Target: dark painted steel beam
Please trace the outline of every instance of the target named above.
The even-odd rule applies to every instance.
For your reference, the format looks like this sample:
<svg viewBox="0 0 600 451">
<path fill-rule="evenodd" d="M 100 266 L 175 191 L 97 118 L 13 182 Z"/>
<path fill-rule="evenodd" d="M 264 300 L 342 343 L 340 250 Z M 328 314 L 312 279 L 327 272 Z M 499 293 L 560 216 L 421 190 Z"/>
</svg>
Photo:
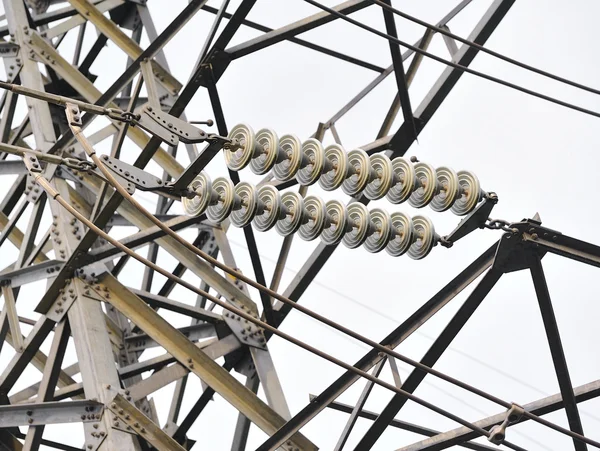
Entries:
<svg viewBox="0 0 600 451">
<path fill-rule="evenodd" d="M 433 367 L 479 306 L 503 274 L 493 267 L 485 275 L 477 286 L 438 337 L 421 360 L 422 364 Z M 399 411 L 406 403 L 408 399 L 395 394 L 382 412 L 356 446 L 356 450 L 370 450 Z M 428 373 L 415 368 L 403 384 L 402 389 L 413 394 Z"/>
<path fill-rule="evenodd" d="M 445 286 L 385 338 L 381 341 L 382 345 L 389 346 L 392 350 L 401 343 L 484 272 L 492 265 L 498 244 L 494 244 L 450 282 Z M 271 450 L 287 440 L 359 379 L 355 373 L 346 372 L 306 406 L 264 443 L 258 449 L 262 451 Z M 381 358 L 377 350 L 371 350 L 360 359 L 354 366 L 364 371 L 370 370 Z M 305 280 L 301 275 L 300 280 Z"/>
<path fill-rule="evenodd" d="M 394 419 L 390 424 L 390 426 L 403 430 L 430 437 L 440 434 L 438 431 L 401 420 Z M 353 413 L 355 406 L 352 406 L 335 401 L 328 405 L 328 408 L 349 414 Z M 495 451 L 498 449 L 489 446 L 468 442 L 459 444 L 461 447 L 478 451 Z M 362 409 L 357 412 L 358 417 L 370 420 L 375 420 L 379 415 L 375 412 Z"/>
<path fill-rule="evenodd" d="M 561 393 L 565 408 L 570 430 L 584 436 L 583 429 L 572 386 L 572 384 L 560 335 L 545 276 L 541 262 L 539 258 L 533 258 L 530 269 L 548 341 Z M 573 439 L 574 445 L 576 451 L 587 451 L 587 445 L 579 440 Z"/>
<path fill-rule="evenodd" d="M 459 428 L 443 433 L 417 443 L 412 444 L 399 449 L 396 451 L 439 451 L 465 442 L 480 437 L 479 433 L 463 426 Z M 526 404 L 521 406 L 527 411 L 539 416 L 546 415 L 564 408 L 564 404 L 560 394 L 555 394 Z M 574 388 L 575 399 L 577 403 L 581 403 L 596 398 L 600 396 L 600 379 L 596 381 L 580 386 Z M 506 411 L 500 413 L 475 422 L 474 424 L 484 429 L 488 430 L 493 426 L 502 423 L 506 417 Z M 526 416 L 522 416 L 520 420 L 513 424 L 519 424 L 530 419 Z"/>
<path fill-rule="evenodd" d="M 414 112 L 418 135 L 426 125 L 461 77 L 464 72 L 448 66 L 439 78 L 433 88 Z M 469 36 L 467 40 L 483 45 L 502 20 L 516 0 L 495 0 Z M 390 147 L 396 154 L 403 155 L 414 142 L 415 138 L 411 125 L 404 122 L 390 142 Z M 478 53 L 478 49 L 463 44 L 453 60 L 458 64 L 464 66 L 469 66 Z"/>
<path fill-rule="evenodd" d="M 236 59 L 257 51 L 315 28 L 326 24 L 338 18 L 327 12 L 320 12 L 278 29 L 272 31 L 226 50 L 231 59 Z M 343 14 L 350 14 L 371 5 L 371 2 L 367 0 L 349 0 L 332 8 Z"/>
<path fill-rule="evenodd" d="M 285 40 L 293 43 L 319 52 L 364 68 L 382 73 L 385 69 L 376 65 L 350 56 L 302 39 L 294 37 L 290 37 Z M 251 28 L 267 33 L 274 31 L 274 29 L 265 26 L 249 20 L 245 19 L 242 24 Z M 202 9 L 217 15 L 219 10 L 208 5 L 205 5 Z M 226 12 L 222 16 L 228 19 L 232 17 L 232 15 Z"/>
<path fill-rule="evenodd" d="M 390 51 L 392 59 L 400 103 L 403 112 L 404 122 L 412 124 L 416 139 L 417 134 L 408 90 L 408 86 L 401 53 L 399 45 L 390 41 L 389 42 Z M 397 39 L 398 36 L 396 28 L 395 17 L 391 11 L 383 9 L 384 20 L 387 34 Z M 391 6 L 391 0 L 382 0 L 386 3 Z"/>
</svg>

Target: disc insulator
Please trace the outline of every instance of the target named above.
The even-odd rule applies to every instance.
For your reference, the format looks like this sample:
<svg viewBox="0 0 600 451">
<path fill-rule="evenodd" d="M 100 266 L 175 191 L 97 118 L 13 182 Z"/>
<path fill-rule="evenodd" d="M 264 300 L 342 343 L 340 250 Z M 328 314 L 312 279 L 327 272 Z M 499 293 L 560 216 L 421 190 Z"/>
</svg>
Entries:
<svg viewBox="0 0 600 451">
<path fill-rule="evenodd" d="M 326 214 L 325 227 L 320 236 L 322 242 L 328 245 L 334 245 L 340 242 L 348 229 L 348 214 L 346 206 L 337 200 L 331 200 L 326 203 Z"/>
<path fill-rule="evenodd" d="M 347 207 L 349 224 L 348 231 L 344 236 L 342 241 L 348 248 L 353 249 L 362 245 L 365 241 L 371 231 L 371 225 L 369 217 L 369 212 L 366 206 L 359 202 L 353 202 Z"/>
<path fill-rule="evenodd" d="M 207 210 L 207 216 L 210 221 L 216 223 L 221 223 L 231 214 L 234 201 L 234 186 L 232 181 L 223 177 L 218 177 L 213 183 L 212 188 L 214 193 L 218 196 L 218 200 L 214 205 L 210 205 Z"/>
<path fill-rule="evenodd" d="M 256 175 L 263 175 L 270 171 L 273 167 L 275 165 L 279 150 L 279 139 L 274 130 L 264 128 L 266 129 L 259 130 L 255 139 L 262 148 L 262 153 L 261 153 L 250 160 L 250 168 Z"/>
<path fill-rule="evenodd" d="M 204 213 L 210 204 L 212 196 L 212 182 L 209 176 L 205 173 L 201 171 L 192 181 L 188 187 L 188 189 L 196 193 L 196 196 L 190 199 L 184 196 L 182 198 L 182 202 L 185 213 L 190 216 L 198 216 Z"/>
<path fill-rule="evenodd" d="M 370 180 L 364 190 L 364 194 L 368 199 L 375 200 L 380 199 L 385 196 L 391 187 L 393 176 L 391 161 L 386 155 L 379 153 L 371 155 L 370 160 Z"/>
<path fill-rule="evenodd" d="M 310 138 L 302 144 L 303 161 L 299 170 L 296 175 L 296 179 L 300 185 L 309 186 L 317 182 L 323 171 L 324 167 L 324 150 L 321 142 L 313 138 Z"/>
<path fill-rule="evenodd" d="M 249 125 L 243 124 L 238 124 L 229 133 L 228 138 L 235 140 L 242 146 L 234 150 L 224 149 L 225 160 L 228 168 L 234 171 L 240 171 L 248 165 L 253 157 L 260 155 L 263 151 L 262 146 L 257 142 L 255 134 L 253 130 Z"/>
<path fill-rule="evenodd" d="M 459 183 L 457 174 L 451 168 L 445 167 L 438 167 L 436 170 L 437 186 L 437 190 L 439 190 L 432 200 L 430 204 L 431 209 L 437 212 L 442 212 L 450 209 L 457 199 L 459 195 Z"/>
<path fill-rule="evenodd" d="M 331 169 L 324 168 L 327 172 L 323 173 L 319 179 L 319 185 L 326 191 L 332 191 L 339 188 L 347 177 L 349 176 L 348 170 L 349 166 L 348 161 L 348 156 L 343 147 L 337 144 L 334 144 L 327 147 L 324 152 L 325 159 L 328 163 Z"/>
<path fill-rule="evenodd" d="M 280 181 L 287 181 L 294 178 L 299 169 L 302 155 L 302 145 L 299 139 L 294 135 L 287 134 L 281 137 L 279 141 L 279 147 L 281 151 L 278 155 L 276 162 L 273 168 L 273 174 L 276 179 Z"/>
<path fill-rule="evenodd" d="M 372 229 L 372 233 L 369 234 L 364 243 L 364 248 L 371 253 L 376 253 L 382 251 L 388 244 L 391 238 L 392 231 L 391 228 L 391 219 L 389 214 L 385 210 L 378 208 L 374 208 L 369 213 L 369 217 Z"/>
<path fill-rule="evenodd" d="M 422 259 L 428 255 L 437 242 L 434 226 L 430 219 L 423 216 L 417 215 L 413 217 L 414 236 L 413 242 L 409 248 L 408 253 L 409 257 L 416 260 Z"/>
<path fill-rule="evenodd" d="M 287 236 L 297 232 L 300 227 L 305 216 L 304 207 L 304 199 L 296 192 L 288 191 L 281 196 L 282 211 L 281 215 L 281 219 L 278 220 L 276 224 L 276 229 L 280 235 Z"/>
<path fill-rule="evenodd" d="M 416 188 L 410 196 L 408 201 L 410 205 L 416 208 L 422 208 L 430 203 L 436 193 L 437 181 L 435 169 L 427 163 L 419 162 L 414 165 L 415 173 L 417 181 L 417 185 Z"/>
<path fill-rule="evenodd" d="M 483 194 L 480 183 L 476 175 L 472 172 L 463 170 L 458 172 L 458 182 L 460 186 L 460 193 L 458 198 L 450 210 L 455 214 L 461 216 L 469 213 L 474 210 L 478 203 L 482 198 Z"/>
<path fill-rule="evenodd" d="M 404 203 L 410 196 L 415 188 L 415 170 L 413 164 L 403 157 L 397 157 L 392 160 L 392 170 L 394 173 L 392 185 L 386 196 L 389 202 L 396 204 Z"/>
<path fill-rule="evenodd" d="M 239 205 L 234 205 L 234 208 L 230 216 L 231 223 L 236 227 L 242 228 L 250 224 L 254 218 L 256 214 L 258 206 L 258 197 L 256 189 L 253 185 L 247 182 L 240 182 L 235 187 L 234 191 L 236 199 L 239 199 Z"/>
<path fill-rule="evenodd" d="M 298 233 L 301 238 L 306 241 L 311 241 L 318 237 L 323 231 L 325 226 L 326 212 L 325 204 L 322 199 L 316 196 L 310 195 L 304 198 L 304 209 L 308 220 L 300 226 Z"/>
<path fill-rule="evenodd" d="M 253 221 L 253 223 L 256 229 L 262 232 L 270 230 L 281 217 L 281 198 L 278 190 L 271 185 L 265 185 L 258 189 L 258 210 Z"/>
<path fill-rule="evenodd" d="M 391 255 L 397 257 L 406 253 L 413 242 L 414 238 L 414 229 L 412 220 L 409 216 L 401 212 L 395 212 L 390 215 L 393 236 L 386 247 L 386 251 Z"/>
<path fill-rule="evenodd" d="M 343 192 L 350 196 L 354 197 L 364 190 L 369 180 L 369 176 L 370 162 L 369 157 L 365 151 L 361 149 L 355 149 L 348 152 L 348 162 L 351 167 L 352 173 L 351 177 L 346 178 L 342 185 Z"/>
</svg>

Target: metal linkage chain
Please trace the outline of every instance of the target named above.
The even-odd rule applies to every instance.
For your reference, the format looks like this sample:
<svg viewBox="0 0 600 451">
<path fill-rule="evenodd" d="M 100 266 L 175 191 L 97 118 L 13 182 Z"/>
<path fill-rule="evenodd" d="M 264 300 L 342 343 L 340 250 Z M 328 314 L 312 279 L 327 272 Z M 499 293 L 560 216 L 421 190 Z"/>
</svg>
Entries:
<svg viewBox="0 0 600 451">
<path fill-rule="evenodd" d="M 280 181 L 287 181 L 295 177 L 300 185 L 308 186 L 318 182 L 322 189 L 331 191 L 341 187 L 346 194 L 355 197 L 362 195 L 373 201 L 385 197 L 393 204 L 399 204 L 406 201 L 415 208 L 422 208 L 428 205 L 437 213 L 451 209 L 455 215 L 463 216 L 473 211 L 486 194 L 481 188 L 478 178 L 471 171 L 455 171 L 448 167 L 435 168 L 429 164 L 399 157 L 392 160 L 380 153 L 369 156 L 363 149 L 355 149 L 348 152 L 340 145 L 334 144 L 324 148 L 319 140 L 311 138 L 302 143 L 295 135 L 286 135 L 279 138 L 273 130 L 263 129 L 256 133 L 246 124 L 237 124 L 227 136 L 233 141 L 224 147 L 226 163 L 230 170 L 238 171 L 249 165 L 252 171 L 260 176 L 272 170 L 275 178 Z"/>
<path fill-rule="evenodd" d="M 212 181 L 206 173 L 202 172 L 189 184 L 189 190 L 195 197 L 182 197 L 183 206 L 188 215 L 197 216 L 205 213 L 210 221 L 220 223 L 229 217 L 235 227 L 246 227 L 252 222 L 257 231 L 267 231 L 274 227 L 283 237 L 297 232 L 304 241 L 311 241 L 318 237 L 327 245 L 333 245 L 342 241 L 347 248 L 356 248 L 363 245 L 368 252 L 376 253 L 385 249 L 391 256 L 400 256 L 406 253 L 413 259 L 421 259 L 427 256 L 440 239 L 435 232 L 433 224 L 429 218 L 419 215 L 412 218 L 401 212 L 388 213 L 379 207 L 369 211 L 362 203 L 355 202 L 347 206 L 336 200 L 331 200 L 326 203 L 320 198 L 312 195 L 304 198 L 295 192 L 287 192 L 281 195 L 277 189 L 270 185 L 264 185 L 258 189 L 250 183 L 240 182 L 235 187 L 229 179 L 221 177 Z"/>
<path fill-rule="evenodd" d="M 57 155 L 45 153 L 35 150 L 23 147 L 15 146 L 3 143 L 0 143 L 0 151 L 4 152 L 24 158 L 36 158 L 41 161 L 44 161 L 51 164 L 62 165 L 72 169 L 84 172 L 90 171 L 96 169 L 96 164 L 87 160 L 83 160 L 71 157 L 62 157 Z"/>
<path fill-rule="evenodd" d="M 499 219 L 494 219 L 488 218 L 487 222 L 483 226 L 484 228 L 492 230 L 500 230 L 511 233 L 518 232 L 518 230 L 510 227 L 511 223 L 505 220 Z"/>
</svg>

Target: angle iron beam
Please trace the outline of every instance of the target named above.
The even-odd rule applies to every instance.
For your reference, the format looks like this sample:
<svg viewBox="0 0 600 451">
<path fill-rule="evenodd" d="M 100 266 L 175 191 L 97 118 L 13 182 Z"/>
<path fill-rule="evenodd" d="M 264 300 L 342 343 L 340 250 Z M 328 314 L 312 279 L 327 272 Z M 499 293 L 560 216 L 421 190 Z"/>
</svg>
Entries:
<svg viewBox="0 0 600 451">
<path fill-rule="evenodd" d="M 431 437 L 438 435 L 441 432 L 404 421 L 395 419 L 390 424 L 390 426 L 413 433 Z M 327 405 L 330 409 L 350 414 L 353 413 L 355 406 L 353 406 L 335 401 Z M 465 448 L 480 451 L 495 451 L 498 449 L 487 446 L 469 442 L 465 442 L 457 445 Z M 358 417 L 370 420 L 376 420 L 378 413 L 362 409 L 357 412 Z M 310 399 L 314 398 L 313 394 Z"/>
<path fill-rule="evenodd" d="M 181 379 L 187 376 L 190 372 L 189 368 L 178 363 L 165 367 L 155 372 L 150 376 L 129 387 L 131 397 L 135 401 L 151 394 L 173 382 Z M 241 343 L 231 334 L 220 340 L 212 340 L 196 344 L 197 347 L 213 360 L 227 355 L 241 348 Z M 169 359 L 174 361 L 174 358 Z M 167 362 L 167 359 L 162 360 Z"/>
<path fill-rule="evenodd" d="M 350 415 L 334 449 L 334 451 L 341 451 L 345 445 L 360 414 L 371 392 L 375 382 L 367 381 L 359 397 L 355 406 L 349 411 Z M 387 358 L 383 358 L 377 363 L 373 369 L 372 374 L 375 377 L 379 377 Z"/>
<path fill-rule="evenodd" d="M 492 265 L 498 242 L 488 249 L 479 257 L 408 318 L 385 338 L 380 343 L 393 349 L 405 340 L 423 324 L 489 268 Z M 272 449 L 286 440 L 342 394 L 346 390 L 360 378 L 352 372 L 346 372 L 334 382 L 298 413 L 258 449 L 264 451 Z M 354 366 L 364 371 L 370 370 L 381 358 L 378 351 L 372 349 L 360 359 Z"/>
<path fill-rule="evenodd" d="M 114 22 L 107 18 L 88 0 L 69 0 L 72 6 L 83 16 L 89 21 L 102 33 L 108 37 L 113 43 L 127 54 L 131 59 L 135 60 L 143 53 L 143 49 L 132 39 L 123 32 Z M 154 72 L 159 78 L 159 80 L 171 94 L 176 95 L 182 86 L 169 71 L 152 58 L 148 58 L 152 66 Z"/>
<path fill-rule="evenodd" d="M 65 318 L 57 324 L 48 358 L 43 373 L 38 392 L 38 402 L 49 402 L 53 401 L 54 390 L 58 381 L 64 356 L 70 336 L 70 329 L 68 321 Z M 38 426 L 30 426 L 27 432 L 24 445 L 27 450 L 37 451 L 41 444 L 44 429 L 44 425 Z"/>
<path fill-rule="evenodd" d="M 232 60 L 242 57 L 277 43 L 318 27 L 324 25 L 337 19 L 337 17 L 327 12 L 320 12 L 315 14 L 250 40 L 225 50 Z M 334 7 L 335 10 L 343 14 L 350 14 L 373 4 L 367 0 L 349 0 Z"/>
<path fill-rule="evenodd" d="M 421 360 L 422 364 L 432 367 L 446 350 L 452 341 L 459 333 L 475 311 L 481 304 L 502 275 L 500 271 L 492 267 L 485 275 L 434 342 Z M 407 398 L 394 395 L 387 405 L 357 445 L 357 449 L 364 450 L 370 450 L 386 428 L 406 402 Z M 403 390 L 413 394 L 428 373 L 415 368 L 410 374 L 402 386 Z"/>
<path fill-rule="evenodd" d="M 566 412 L 570 430 L 584 436 L 582 424 L 574 394 L 570 375 L 556 319 L 545 276 L 541 262 L 539 258 L 533 258 L 531 265 L 530 270 L 540 309 L 553 362 Z M 573 438 L 574 447 L 576 451 L 585 451 L 588 449 L 586 444 Z"/>
<path fill-rule="evenodd" d="M 96 415 L 101 415 L 104 405 L 100 402 L 89 400 L 81 401 L 53 402 L 47 402 L 31 404 L 0 406 L 0 428 L 16 427 L 21 426 L 56 424 L 62 423 L 83 422 L 88 422 L 97 421 Z"/>
<path fill-rule="evenodd" d="M 401 54 L 399 45 L 390 41 L 389 42 L 390 51 L 392 59 L 400 103 L 402 109 L 405 122 L 412 124 L 415 134 L 416 140 L 416 128 L 409 95 L 407 78 L 404 70 L 403 59 Z M 398 36 L 396 28 L 395 17 L 393 13 L 387 9 L 383 9 L 384 20 L 387 34 L 397 39 Z M 382 0 L 386 3 L 391 6 L 391 0 Z"/>
<path fill-rule="evenodd" d="M 540 249 L 577 261 L 596 267 L 600 267 L 600 247 L 587 242 L 564 235 L 552 230 L 541 227 L 533 227 L 523 234 L 523 240 Z"/>
<path fill-rule="evenodd" d="M 139 410 L 122 395 L 118 394 L 107 404 L 108 407 L 118 419 L 128 426 L 142 438 L 155 448 L 159 450 L 172 451 L 185 451 L 185 449 L 178 444 L 157 425 Z"/>
<path fill-rule="evenodd" d="M 414 112 L 418 135 L 426 125 L 461 77 L 463 72 L 455 68 L 447 67 L 437 81 L 434 86 Z M 495 0 L 471 33 L 467 39 L 483 46 L 487 40 L 499 24 L 516 0 Z M 405 121 L 390 142 L 390 147 L 398 154 L 403 155 L 415 140 L 414 131 Z M 463 44 L 454 58 L 456 63 L 468 67 L 478 53 L 478 49 Z"/>
<path fill-rule="evenodd" d="M 398 449 L 397 451 L 439 451 L 465 442 L 480 437 L 479 433 L 463 426 L 450 431 L 439 434 L 430 438 Z M 559 410 L 564 408 L 564 403 L 561 394 L 559 393 L 522 405 L 525 410 L 538 416 L 542 416 Z M 579 403 L 596 398 L 600 396 L 600 380 L 573 388 L 576 402 Z M 506 417 L 506 410 L 500 413 L 475 422 L 473 424 L 484 429 L 488 430 L 493 426 L 502 423 Z M 515 425 L 529 420 L 527 416 L 522 416 L 521 419 L 514 423 Z"/>
<path fill-rule="evenodd" d="M 187 367 L 237 409 L 244 414 L 263 431 L 269 435 L 274 434 L 286 421 L 270 408 L 266 404 L 223 369 L 136 296 L 124 287 L 111 275 L 106 274 L 101 277 L 100 282 L 109 289 L 110 296 L 109 302 L 135 324 L 147 333 L 158 342 L 183 365 Z M 302 449 L 313 450 L 317 449 L 313 444 L 300 434 L 296 434 L 292 441 L 295 446 Z"/>
<path fill-rule="evenodd" d="M 288 37 L 287 41 L 319 52 L 364 68 L 382 73 L 385 69 L 376 65 L 350 56 L 308 41 L 294 37 Z M 242 24 L 250 28 L 261 31 L 266 33 L 274 31 L 274 29 L 246 19 L 241 22 Z M 202 9 L 216 15 L 219 10 L 206 4 Z M 229 19 L 233 16 L 229 13 L 225 12 L 222 17 Z"/>
</svg>

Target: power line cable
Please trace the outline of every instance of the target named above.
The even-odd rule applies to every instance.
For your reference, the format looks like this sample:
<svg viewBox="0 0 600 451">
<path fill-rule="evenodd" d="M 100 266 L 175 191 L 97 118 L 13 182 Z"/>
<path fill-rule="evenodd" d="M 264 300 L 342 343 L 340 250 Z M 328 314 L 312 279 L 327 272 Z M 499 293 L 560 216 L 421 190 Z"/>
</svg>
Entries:
<svg viewBox="0 0 600 451">
<path fill-rule="evenodd" d="M 449 61 L 430 53 L 399 39 L 382 32 L 353 19 L 346 15 L 313 0 L 303 0 L 312 5 L 338 17 L 356 26 L 379 36 L 392 42 L 407 48 L 426 57 L 453 68 L 479 77 L 510 88 L 515 90 L 567 108 L 573 110 L 589 115 L 600 118 L 600 113 L 569 103 L 547 95 L 529 89 L 501 79 L 469 68 L 465 66 Z"/>
<path fill-rule="evenodd" d="M 443 28 L 426 22 L 399 10 L 387 4 L 380 0 L 370 0 L 370 1 L 395 14 L 403 18 L 418 24 L 431 30 L 456 40 L 471 47 L 514 65 L 543 76 L 594 94 L 600 95 L 600 90 L 579 83 L 551 73 L 527 64 L 502 54 L 489 49 L 479 44 L 461 37 Z"/>
<path fill-rule="evenodd" d="M 455 347 L 449 346 L 448 349 L 456 353 L 521 385 L 538 393 L 543 396 L 550 396 L 550 394 L 525 381 L 466 352 Z M 311 284 L 319 286 L 363 308 L 368 311 L 381 317 L 395 324 L 401 323 L 402 321 L 378 310 L 334 288 L 315 279 Z M 334 329 L 338 335 L 345 338 L 348 342 L 358 345 L 363 349 L 371 349 L 362 343 L 357 343 L 353 341 L 346 335 Z M 436 339 L 418 329 L 414 333 L 432 341 Z M 600 422 L 600 418 L 584 410 L 579 411 L 594 420 Z M 229 242 L 243 249 L 247 250 L 247 246 L 234 240 L 229 239 Z M 259 254 L 261 258 L 272 263 L 276 264 L 278 261 L 263 254 Z M 295 275 L 300 272 L 285 266 L 286 270 L 291 272 Z M 324 326 L 325 325 L 311 318 L 317 324 Z M 469 403 L 465 405 L 472 407 Z"/>
<path fill-rule="evenodd" d="M 139 255 L 102 230 L 80 213 L 63 198 L 40 173 L 32 173 L 37 183 L 60 205 L 92 231 L 119 249 L 148 267 L 195 293 L 204 297 L 223 308 L 284 339 L 339 366 L 379 385 L 462 425 L 484 436 L 489 437 L 490 432 L 437 406 L 355 367 L 297 339 L 262 321 L 243 310 L 237 308 L 222 301 L 169 272 L 147 259 Z M 505 440 L 501 444 L 517 451 L 527 451 L 520 447 Z M 590 439 L 583 437 L 586 441 Z"/>
<path fill-rule="evenodd" d="M 424 371 L 509 409 L 515 405 L 486 392 L 411 359 L 390 349 L 303 306 L 245 276 L 236 270 L 222 263 L 184 239 L 144 208 L 119 182 L 101 160 L 83 134 L 81 127 L 74 124 L 72 116 L 78 111 L 71 103 L 66 101 L 68 121 L 74 135 L 86 153 L 92 160 L 111 186 L 136 209 L 160 229 L 187 249 L 222 270 L 253 287 L 330 326 L 378 350 Z M 32 173 L 36 181 L 62 205 L 79 219 L 89 228 L 109 241 L 119 249 L 163 275 L 173 280 L 196 293 L 229 310 L 236 309 L 188 283 L 140 256 L 104 232 L 75 210 L 39 173 Z M 309 348 L 316 354 L 370 380 L 372 375 L 347 364 L 280 331 L 275 327 L 254 318 L 242 311 L 244 318 L 279 336 L 284 337 L 305 349 Z M 524 411 L 523 415 L 537 422 L 576 439 L 600 448 L 600 443 L 541 418 L 530 412 Z M 468 427 L 469 423 L 425 401 L 415 397 L 421 405 L 427 404 L 429 408 L 443 415 L 452 415 L 452 419 Z M 399 394 L 411 400 L 414 395 L 401 390 Z M 42 96 L 42 92 L 31 90 L 31 96 Z M 394 392 L 396 387 L 387 384 Z M 381 385 L 381 381 L 372 381 Z M 488 431 L 481 430 L 488 436 Z M 118 120 L 129 120 L 124 117 Z"/>
</svg>

